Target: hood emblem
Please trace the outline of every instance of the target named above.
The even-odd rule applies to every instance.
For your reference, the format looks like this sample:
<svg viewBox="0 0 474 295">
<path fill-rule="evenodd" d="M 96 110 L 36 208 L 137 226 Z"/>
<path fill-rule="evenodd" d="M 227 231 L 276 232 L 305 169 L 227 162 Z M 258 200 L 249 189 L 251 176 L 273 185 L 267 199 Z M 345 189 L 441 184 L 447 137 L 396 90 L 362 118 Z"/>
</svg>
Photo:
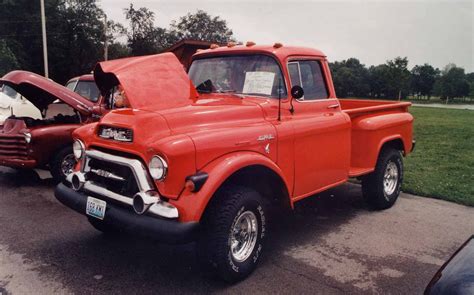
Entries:
<svg viewBox="0 0 474 295">
<path fill-rule="evenodd" d="M 119 128 L 103 126 L 100 126 L 98 133 L 98 135 L 102 138 L 108 139 L 112 139 L 117 141 L 128 142 L 133 142 L 133 132 L 131 129 Z"/>
</svg>

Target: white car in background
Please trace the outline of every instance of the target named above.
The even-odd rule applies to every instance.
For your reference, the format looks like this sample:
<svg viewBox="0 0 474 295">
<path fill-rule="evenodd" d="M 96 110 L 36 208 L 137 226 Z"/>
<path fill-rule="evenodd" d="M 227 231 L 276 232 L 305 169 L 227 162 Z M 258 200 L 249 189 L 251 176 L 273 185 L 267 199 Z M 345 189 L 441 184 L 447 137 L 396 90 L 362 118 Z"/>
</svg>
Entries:
<svg viewBox="0 0 474 295">
<path fill-rule="evenodd" d="M 40 110 L 36 107 L 29 101 L 19 94 L 14 89 L 7 85 L 3 85 L 0 89 L 0 125 L 9 117 L 13 115 L 21 116 L 26 117 L 30 117 L 34 119 L 41 119 L 42 117 Z"/>
<path fill-rule="evenodd" d="M 65 114 L 72 112 L 68 106 L 66 106 L 58 100 L 53 103 L 48 109 L 48 114 L 45 113 L 42 117 L 41 111 L 32 103 L 19 94 L 18 92 L 8 85 L 6 84 L 0 86 L 0 126 L 9 117 L 13 115 L 17 117 L 28 117 L 34 119 L 43 119 L 47 115 L 52 116 L 60 113 Z M 99 98 L 100 94 L 99 90 L 96 85 L 92 74 L 87 74 L 70 79 L 67 83 L 66 87 L 93 102 L 97 102 Z M 68 114 L 72 115 L 75 113 L 70 113 Z"/>
</svg>

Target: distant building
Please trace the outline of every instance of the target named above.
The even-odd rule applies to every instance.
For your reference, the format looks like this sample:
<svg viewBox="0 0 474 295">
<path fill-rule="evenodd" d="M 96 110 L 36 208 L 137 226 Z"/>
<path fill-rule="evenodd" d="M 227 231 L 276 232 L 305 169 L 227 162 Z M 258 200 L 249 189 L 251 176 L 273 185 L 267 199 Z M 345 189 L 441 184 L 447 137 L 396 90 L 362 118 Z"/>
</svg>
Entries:
<svg viewBox="0 0 474 295">
<path fill-rule="evenodd" d="M 189 40 L 183 39 L 164 51 L 165 52 L 173 52 L 187 70 L 190 65 L 192 55 L 199 49 L 208 49 L 213 42 L 202 41 L 194 40 Z"/>
</svg>

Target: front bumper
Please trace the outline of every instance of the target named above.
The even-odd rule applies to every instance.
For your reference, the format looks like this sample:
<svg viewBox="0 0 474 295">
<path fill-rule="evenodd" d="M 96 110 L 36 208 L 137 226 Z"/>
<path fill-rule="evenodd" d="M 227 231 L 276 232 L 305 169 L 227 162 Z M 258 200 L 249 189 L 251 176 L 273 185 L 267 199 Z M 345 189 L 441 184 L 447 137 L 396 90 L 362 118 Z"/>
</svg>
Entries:
<svg viewBox="0 0 474 295">
<path fill-rule="evenodd" d="M 130 233 L 150 238 L 159 241 L 172 244 L 183 243 L 189 242 L 195 240 L 199 229 L 199 222 L 181 222 L 174 220 L 164 219 L 146 215 L 138 215 L 130 208 L 125 208 L 116 205 L 108 201 L 103 222 L 124 230 Z M 55 190 L 55 196 L 60 202 L 74 210 L 84 215 L 86 211 L 87 195 L 77 192 L 63 184 L 59 184 Z"/>
<path fill-rule="evenodd" d="M 30 160 L 11 158 L 4 158 L 0 157 L 0 164 L 1 166 L 5 166 L 13 168 L 28 168 L 32 169 L 37 167 L 37 163 L 36 160 L 30 159 Z"/>
</svg>

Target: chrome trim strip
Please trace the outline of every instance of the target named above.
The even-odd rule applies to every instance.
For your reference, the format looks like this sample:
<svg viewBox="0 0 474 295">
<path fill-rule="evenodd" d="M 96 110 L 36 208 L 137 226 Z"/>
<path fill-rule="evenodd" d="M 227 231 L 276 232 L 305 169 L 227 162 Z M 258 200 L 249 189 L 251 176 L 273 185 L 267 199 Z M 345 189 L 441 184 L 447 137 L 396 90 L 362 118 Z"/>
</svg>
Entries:
<svg viewBox="0 0 474 295">
<path fill-rule="evenodd" d="M 93 193 L 96 193 L 101 195 L 115 200 L 126 204 L 131 206 L 133 202 L 132 203 L 133 199 L 131 198 L 126 197 L 119 194 L 115 193 L 100 186 L 91 181 L 86 181 L 83 187 L 83 190 Z"/>
<path fill-rule="evenodd" d="M 116 175 L 113 173 L 112 172 L 101 169 L 92 169 L 89 171 L 103 177 L 108 178 L 115 180 L 121 181 L 125 181 L 125 178 L 124 178 L 120 176 Z"/>
<path fill-rule="evenodd" d="M 96 193 L 101 195 L 115 200 L 126 204 L 133 207 L 133 199 L 128 197 L 122 196 L 93 183 L 92 181 L 86 181 L 83 187 L 83 190 L 93 193 Z M 150 208 L 146 211 L 153 215 L 168 218 L 179 218 L 178 209 L 167 202 L 161 201 L 150 206 Z"/>
</svg>

